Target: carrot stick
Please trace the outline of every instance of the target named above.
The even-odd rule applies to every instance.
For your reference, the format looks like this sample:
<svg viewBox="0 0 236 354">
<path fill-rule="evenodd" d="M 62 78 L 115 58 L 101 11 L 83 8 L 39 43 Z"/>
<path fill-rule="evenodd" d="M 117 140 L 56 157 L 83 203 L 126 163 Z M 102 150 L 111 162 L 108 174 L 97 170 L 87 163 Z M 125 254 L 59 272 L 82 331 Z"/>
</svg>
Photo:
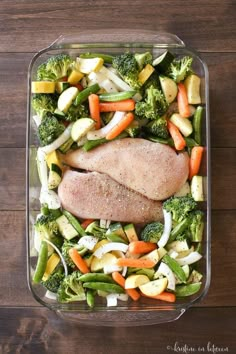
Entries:
<svg viewBox="0 0 236 354">
<path fill-rule="evenodd" d="M 128 127 L 133 120 L 134 118 L 134 114 L 130 112 L 128 113 L 127 113 L 119 123 L 112 128 L 110 132 L 106 135 L 106 139 L 109 140 L 111 140 L 115 138 L 124 130 Z"/>
<path fill-rule="evenodd" d="M 153 268 L 155 265 L 156 264 L 152 261 L 147 259 L 143 259 L 125 258 L 119 258 L 116 263 L 117 265 L 122 267 L 124 266 L 138 268 Z"/>
<path fill-rule="evenodd" d="M 93 219 L 88 219 L 84 220 L 81 224 L 81 227 L 84 229 L 86 229 L 88 225 L 89 225 L 95 220 Z"/>
<path fill-rule="evenodd" d="M 71 248 L 69 251 L 69 255 L 77 267 L 83 274 L 88 273 L 89 273 L 89 269 L 86 263 L 75 248 Z"/>
<path fill-rule="evenodd" d="M 157 248 L 157 245 L 154 243 L 142 241 L 134 241 L 130 243 L 129 246 L 128 251 L 129 249 L 130 254 L 138 254 L 147 253 L 152 251 Z"/>
<path fill-rule="evenodd" d="M 188 118 L 186 117 L 190 117 L 191 113 L 190 112 L 190 108 L 188 102 L 187 94 L 186 89 L 183 83 L 179 83 L 178 86 L 178 90 L 177 99 L 179 114 L 183 117 Z"/>
<path fill-rule="evenodd" d="M 202 146 L 196 146 L 192 148 L 190 159 L 189 172 L 189 179 L 191 180 L 194 175 L 197 175 L 200 168 L 200 166 L 204 149 Z"/>
<path fill-rule="evenodd" d="M 115 102 L 103 102 L 99 104 L 100 110 L 100 112 L 104 112 L 121 111 L 131 111 L 135 109 L 135 101 L 132 99 L 125 99 L 127 100 L 123 100 Z"/>
<path fill-rule="evenodd" d="M 100 106 L 99 108 L 99 96 L 95 94 L 90 94 L 88 97 L 89 107 L 90 115 L 92 119 L 96 121 L 96 125 L 95 128 L 98 129 L 101 127 Z"/>
<path fill-rule="evenodd" d="M 171 136 L 174 142 L 174 143 L 176 150 L 183 150 L 186 145 L 186 143 L 182 135 L 179 130 L 173 123 L 168 120 L 167 123 L 168 129 Z"/>
<path fill-rule="evenodd" d="M 140 293 L 135 289 L 125 289 L 125 278 L 118 272 L 113 272 L 112 275 L 113 280 L 123 288 L 124 288 L 127 294 L 135 301 L 137 301 L 140 297 Z"/>
<path fill-rule="evenodd" d="M 166 292 L 162 292 L 161 294 L 154 296 L 148 296 L 146 295 L 141 292 L 141 295 L 145 297 L 151 298 L 164 301 L 168 302 L 172 302 L 172 303 L 176 301 L 176 295 L 172 293 Z"/>
</svg>

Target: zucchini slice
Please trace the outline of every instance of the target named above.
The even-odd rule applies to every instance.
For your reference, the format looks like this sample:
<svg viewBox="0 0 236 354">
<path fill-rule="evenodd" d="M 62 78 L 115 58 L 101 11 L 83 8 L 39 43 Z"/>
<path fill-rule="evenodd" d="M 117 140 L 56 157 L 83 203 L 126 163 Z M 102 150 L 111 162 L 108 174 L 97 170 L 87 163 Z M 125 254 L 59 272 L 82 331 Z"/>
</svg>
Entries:
<svg viewBox="0 0 236 354">
<path fill-rule="evenodd" d="M 167 72 L 166 71 L 171 63 L 174 59 L 174 58 L 173 54 L 168 51 L 165 51 L 163 54 L 158 57 L 153 61 L 152 65 L 155 66 L 157 71 L 161 73 Z"/>
<path fill-rule="evenodd" d="M 78 140 L 86 135 L 88 131 L 92 130 L 95 126 L 95 124 L 96 124 L 94 120 L 90 118 L 80 118 L 74 123 L 71 132 L 71 137 L 74 141 L 78 141 Z"/>
<path fill-rule="evenodd" d="M 48 182 L 48 187 L 49 189 L 53 189 L 57 188 L 61 181 L 62 171 L 59 166 L 53 163 L 51 163 L 49 175 Z"/>
<path fill-rule="evenodd" d="M 175 81 L 168 77 L 164 76 L 159 76 L 160 84 L 166 100 L 169 104 L 173 102 L 177 96 L 178 90 L 177 83 L 176 85 Z"/>
<path fill-rule="evenodd" d="M 204 201 L 203 184 L 203 177 L 198 175 L 194 175 L 191 181 L 191 192 L 192 196 L 195 201 Z"/>
<path fill-rule="evenodd" d="M 70 107 L 73 101 L 76 97 L 79 91 L 76 87 L 69 87 L 69 88 L 62 92 L 60 96 L 59 95 L 58 104 L 58 109 L 63 112 L 66 113 Z"/>
</svg>

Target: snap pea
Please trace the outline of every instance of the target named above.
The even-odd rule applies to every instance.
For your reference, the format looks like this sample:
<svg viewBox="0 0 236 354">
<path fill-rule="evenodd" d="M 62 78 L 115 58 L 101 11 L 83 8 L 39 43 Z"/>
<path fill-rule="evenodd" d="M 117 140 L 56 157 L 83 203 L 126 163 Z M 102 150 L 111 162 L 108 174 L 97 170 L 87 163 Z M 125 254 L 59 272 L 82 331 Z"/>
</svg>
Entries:
<svg viewBox="0 0 236 354">
<path fill-rule="evenodd" d="M 78 220 L 69 212 L 65 210 L 63 210 L 63 213 L 66 217 L 77 232 L 82 236 L 86 235 L 85 231 L 81 226 Z"/>
<path fill-rule="evenodd" d="M 128 242 L 124 240 L 125 239 L 120 236 L 114 233 L 110 233 L 112 234 L 107 234 L 106 236 L 109 241 L 114 242 L 119 242 L 127 244 Z"/>
<path fill-rule="evenodd" d="M 102 273 L 88 273 L 81 275 L 79 278 L 80 281 L 83 282 L 87 283 L 88 282 L 97 282 L 110 283 L 114 283 L 113 279 L 109 275 Z"/>
<path fill-rule="evenodd" d="M 87 303 L 90 308 L 93 308 L 95 303 L 95 297 L 96 291 L 89 289 L 88 291 L 87 289 L 86 295 L 86 299 Z"/>
<path fill-rule="evenodd" d="M 40 247 L 36 268 L 33 277 L 33 281 L 34 283 L 38 283 L 41 281 L 46 269 L 48 257 L 48 246 L 46 241 L 42 241 Z"/>
<path fill-rule="evenodd" d="M 174 143 L 172 138 L 166 139 L 161 138 L 152 136 L 147 136 L 147 139 L 153 142 L 160 143 L 172 146 L 174 146 Z"/>
<path fill-rule="evenodd" d="M 184 139 L 188 148 L 189 146 L 190 148 L 195 146 L 199 146 L 199 145 L 194 139 L 187 137 L 184 138 Z"/>
<path fill-rule="evenodd" d="M 113 60 L 114 57 L 113 56 L 101 53 L 92 53 L 88 52 L 86 53 L 82 53 L 80 56 L 80 58 L 101 58 L 103 59 L 105 63 L 107 63 L 111 64 Z"/>
<path fill-rule="evenodd" d="M 177 297 L 181 297 L 190 296 L 196 293 L 200 290 L 201 286 L 201 284 L 203 283 L 200 282 L 196 283 L 185 285 L 176 286 L 176 288 L 175 292 Z"/>
<path fill-rule="evenodd" d="M 187 218 L 185 219 L 175 226 L 173 230 L 171 231 L 170 236 L 168 242 L 171 242 L 175 240 L 177 236 L 183 233 L 189 225 L 190 224 L 190 220 L 191 219 Z"/>
<path fill-rule="evenodd" d="M 95 84 L 90 86 L 86 88 L 80 92 L 78 94 L 75 99 L 74 104 L 76 106 L 82 103 L 87 100 L 88 96 L 93 93 L 97 93 L 100 89 L 100 87 L 97 83 Z"/>
<path fill-rule="evenodd" d="M 88 140 L 83 146 L 83 150 L 87 152 L 88 151 L 98 146 L 107 142 L 109 141 L 104 138 L 100 138 L 102 139 L 92 140 Z"/>
<path fill-rule="evenodd" d="M 136 94 L 136 91 L 123 91 L 125 92 L 120 92 L 104 93 L 99 95 L 100 102 L 101 101 L 110 102 L 114 102 L 123 100 L 131 98 Z"/>
<path fill-rule="evenodd" d="M 194 114 L 193 121 L 193 125 L 194 133 L 193 135 L 196 142 L 200 145 L 201 145 L 201 128 L 202 118 L 203 108 L 202 106 L 198 106 Z"/>
<path fill-rule="evenodd" d="M 101 282 L 87 282 L 82 285 L 84 286 L 82 287 L 96 290 L 100 290 L 105 291 L 109 293 L 116 293 L 121 294 L 119 293 L 124 293 L 124 289 L 120 286 L 116 284 L 107 283 Z"/>
<path fill-rule="evenodd" d="M 166 263 L 181 282 L 186 282 L 186 276 L 183 270 L 176 260 L 172 258 L 167 254 L 162 258 L 162 260 L 165 264 Z"/>
</svg>

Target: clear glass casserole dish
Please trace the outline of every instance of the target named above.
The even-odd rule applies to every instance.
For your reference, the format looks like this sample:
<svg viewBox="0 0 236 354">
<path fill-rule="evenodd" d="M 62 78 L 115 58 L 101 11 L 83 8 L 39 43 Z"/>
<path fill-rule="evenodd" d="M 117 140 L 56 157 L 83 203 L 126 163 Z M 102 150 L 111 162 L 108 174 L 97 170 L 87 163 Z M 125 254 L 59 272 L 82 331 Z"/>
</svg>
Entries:
<svg viewBox="0 0 236 354">
<path fill-rule="evenodd" d="M 184 43 L 176 36 L 168 33 L 159 33 L 147 31 L 107 31 L 88 32 L 72 37 L 61 37 L 52 44 L 35 55 L 30 64 L 28 74 L 28 103 L 26 169 L 27 173 L 26 228 L 28 275 L 28 284 L 34 298 L 41 304 L 56 312 L 62 317 L 82 324 L 91 325 L 116 326 L 129 326 L 146 325 L 172 321 L 178 319 L 188 308 L 202 299 L 207 292 L 210 284 L 210 238 L 211 234 L 210 175 L 210 141 L 208 83 L 208 71 L 206 65 L 195 51 L 186 47 Z M 205 226 L 202 247 L 203 257 L 199 263 L 200 271 L 204 275 L 201 290 L 195 295 L 177 300 L 175 304 L 170 304 L 142 297 L 138 302 L 120 302 L 117 307 L 108 308 L 105 301 L 98 302 L 92 311 L 85 302 L 78 303 L 62 304 L 45 297 L 45 289 L 39 284 L 34 284 L 32 280 L 33 269 L 36 263 L 37 254 L 34 248 L 33 238 L 35 217 L 40 209 L 39 196 L 41 187 L 36 166 L 36 154 L 38 143 L 31 104 L 31 81 L 34 79 L 37 67 L 51 56 L 60 53 L 66 53 L 75 57 L 82 53 L 90 52 L 110 54 L 118 54 L 126 51 L 137 52 L 150 51 L 155 58 L 166 50 L 170 49 L 173 54 L 180 55 L 189 55 L 193 57 L 193 69 L 201 78 L 201 99 L 204 106 L 203 129 L 203 143 L 205 149 L 200 171 L 204 178 L 204 191 L 205 201 L 200 203 L 201 209 L 205 211 Z"/>
</svg>

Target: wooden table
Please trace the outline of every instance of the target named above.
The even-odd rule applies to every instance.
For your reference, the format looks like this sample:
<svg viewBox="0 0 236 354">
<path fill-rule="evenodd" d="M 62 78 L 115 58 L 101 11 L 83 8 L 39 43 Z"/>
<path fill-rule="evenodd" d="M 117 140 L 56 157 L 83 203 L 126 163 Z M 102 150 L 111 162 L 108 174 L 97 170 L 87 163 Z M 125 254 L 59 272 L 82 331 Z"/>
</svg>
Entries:
<svg viewBox="0 0 236 354">
<path fill-rule="evenodd" d="M 149 354 L 179 352 L 225 352 L 236 353 L 236 221 L 236 117 L 235 113 L 236 61 L 235 21 L 236 11 L 235 1 L 227 0 L 190 1 L 172 0 L 163 1 L 153 0 L 146 1 L 136 0 L 130 1 L 86 0 L 74 1 L 50 0 L 0 0 L 0 100 L 1 106 L 0 143 L 0 193 L 1 197 L 0 214 L 0 353 L 103 353 L 145 353 Z M 212 280 L 210 290 L 204 301 L 188 311 L 181 319 L 173 323 L 133 328 L 125 328 L 79 327 L 61 320 L 52 312 L 40 306 L 32 297 L 28 289 L 26 279 L 25 214 L 25 143 L 27 83 L 27 69 L 33 54 L 53 41 L 61 34 L 70 33 L 75 34 L 87 28 L 95 31 L 99 28 L 113 28 L 141 28 L 176 33 L 190 46 L 202 52 L 202 56 L 209 66 L 210 78 L 210 100 L 212 144 L 212 209 Z"/>
</svg>

